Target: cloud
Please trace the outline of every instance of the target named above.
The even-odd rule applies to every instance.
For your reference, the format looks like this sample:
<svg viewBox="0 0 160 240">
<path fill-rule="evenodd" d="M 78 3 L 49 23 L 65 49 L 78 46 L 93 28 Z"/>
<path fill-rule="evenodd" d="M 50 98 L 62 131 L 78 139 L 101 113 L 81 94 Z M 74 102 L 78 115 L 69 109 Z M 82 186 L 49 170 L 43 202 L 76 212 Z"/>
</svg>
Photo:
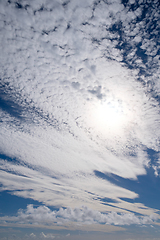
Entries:
<svg viewBox="0 0 160 240">
<path fill-rule="evenodd" d="M 64 225 L 69 222 L 71 222 L 84 225 L 87 224 L 96 224 L 119 225 L 127 225 L 137 224 L 139 225 L 155 223 L 153 222 L 159 219 L 157 215 L 143 216 L 137 216 L 133 213 L 123 213 L 117 214 L 116 212 L 102 213 L 98 211 L 92 210 L 85 206 L 83 206 L 80 208 L 74 208 L 76 209 L 69 208 L 63 209 L 65 208 L 61 208 L 57 211 L 51 211 L 48 207 L 44 206 L 40 206 L 36 208 L 33 207 L 33 205 L 28 205 L 26 210 L 19 209 L 17 217 L 0 217 L 2 222 L 4 218 L 7 222 L 12 222 L 10 221 L 16 222 L 23 225 L 25 224 L 44 225 Z M 50 235 L 45 235 L 44 233 L 40 233 L 43 238 L 51 238 L 55 237 Z M 34 234 L 30 234 L 33 236 L 34 238 Z"/>
<path fill-rule="evenodd" d="M 37 236 L 33 233 L 31 233 L 30 236 L 31 238 L 35 238 Z"/>
<path fill-rule="evenodd" d="M 132 1 L 122 4 L 120 0 L 110 1 L 67 1 L 27 1 L 23 0 L 19 3 L 13 1 L 0 1 L 1 21 L 1 88 L 1 99 L 3 104 L 0 110 L 1 122 L 0 146 L 1 150 L 1 190 L 10 190 L 14 194 L 28 198 L 32 198 L 48 205 L 60 206 L 73 208 L 85 204 L 89 207 L 103 211 L 124 211 L 131 210 L 141 213 L 142 209 L 135 204 L 126 204 L 121 198 L 135 199 L 139 197 L 137 193 L 118 186 L 96 176 L 93 172 L 97 171 L 119 175 L 124 178 L 137 180 L 137 176 L 146 174 L 151 161 L 147 153 L 147 148 L 159 152 L 160 123 L 159 118 L 159 70 L 157 38 L 158 34 L 158 17 L 156 0 L 145 13 L 145 6 Z M 108 116 L 112 111 L 106 112 L 106 106 L 112 106 L 112 110 L 118 106 L 121 116 L 115 125 L 109 124 L 95 120 L 102 105 Z M 66 221 L 78 218 L 81 223 L 83 213 L 86 222 L 94 222 L 98 221 L 93 212 L 90 219 L 85 210 L 78 210 L 80 215 L 73 210 L 68 214 L 66 210 L 60 209 L 61 219 Z M 131 215 L 110 214 L 106 216 L 106 223 L 128 223 L 150 221 Z M 42 211 L 44 215 L 53 218 L 53 213 L 44 207 L 37 210 L 30 206 L 31 211 Z M 111 205 L 103 205 L 101 199 L 110 198 L 116 202 Z M 153 166 L 156 176 L 158 176 L 159 162 L 157 159 Z M 42 213 L 34 218 L 30 212 L 30 217 L 35 221 L 41 221 Z M 143 214 L 154 213 L 155 209 L 143 209 Z M 28 221 L 25 217 L 29 212 L 21 212 L 22 220 Z M 150 25 L 155 22 L 152 35 L 149 33 Z M 119 115 L 115 114 L 113 120 Z M 100 214 L 100 219 L 104 217 Z"/>
<path fill-rule="evenodd" d="M 47 238 L 51 239 L 54 239 L 56 237 L 52 234 L 44 234 L 43 231 L 40 235 L 40 237 L 44 239 L 49 239 Z"/>
</svg>

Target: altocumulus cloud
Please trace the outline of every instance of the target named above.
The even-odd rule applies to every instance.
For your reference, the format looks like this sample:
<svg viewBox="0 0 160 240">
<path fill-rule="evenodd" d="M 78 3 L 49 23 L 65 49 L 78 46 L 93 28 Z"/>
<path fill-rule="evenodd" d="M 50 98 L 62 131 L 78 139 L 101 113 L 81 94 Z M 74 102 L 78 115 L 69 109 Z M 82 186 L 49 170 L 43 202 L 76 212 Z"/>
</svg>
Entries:
<svg viewBox="0 0 160 240">
<path fill-rule="evenodd" d="M 43 222 L 43 220 L 57 222 L 76 221 L 83 222 L 101 222 L 105 224 L 119 224 L 153 222 L 150 216 L 157 210 L 148 208 L 142 204 L 126 203 L 123 199 L 134 199 L 140 197 L 137 193 L 112 183 L 108 180 L 95 174 L 97 172 L 117 175 L 123 178 L 136 180 L 139 175 L 146 175 L 148 167 L 154 169 L 155 175 L 159 176 L 160 161 L 158 156 L 153 163 L 148 154 L 148 149 L 158 154 L 159 150 L 160 123 L 159 116 L 159 95 L 160 91 L 159 76 L 159 50 L 157 44 L 159 33 L 158 23 L 159 15 L 159 8 L 158 1 L 146 2 L 145 7 L 142 0 L 138 2 L 129 1 L 123 4 L 120 0 L 110 1 L 75 0 L 67 1 L 51 1 L 47 0 L 19 1 L 9 0 L 11 1 L 0 1 L 1 33 L 1 82 L 0 99 L 2 103 L 0 111 L 1 119 L 1 133 L 0 137 L 1 159 L 1 190 L 9 190 L 15 195 L 36 200 L 41 202 L 48 206 L 72 207 L 53 212 L 46 207 L 33 208 L 29 205 L 26 211 L 20 211 L 16 219 L 25 222 Z M 84 208 L 80 209 L 74 207 L 85 205 L 95 210 L 113 212 L 105 214 Z M 127 214 L 127 209 L 142 214 L 149 216 L 140 218 L 132 214 Z M 111 205 L 104 204 L 107 198 L 113 201 Z M 150 27 L 154 21 L 154 26 L 150 35 Z M 117 212 L 125 212 L 117 215 Z"/>
</svg>

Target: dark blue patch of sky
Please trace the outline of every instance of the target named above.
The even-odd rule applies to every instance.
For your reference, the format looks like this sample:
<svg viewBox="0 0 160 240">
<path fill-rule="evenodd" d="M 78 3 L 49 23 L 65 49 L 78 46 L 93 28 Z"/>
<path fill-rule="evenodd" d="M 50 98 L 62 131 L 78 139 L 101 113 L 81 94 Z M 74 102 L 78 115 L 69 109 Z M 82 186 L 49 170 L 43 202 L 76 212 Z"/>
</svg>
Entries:
<svg viewBox="0 0 160 240">
<path fill-rule="evenodd" d="M 148 149 L 148 154 L 150 155 L 151 159 L 151 166 L 150 168 L 146 168 L 146 175 L 143 175 L 137 176 L 137 180 L 126 179 L 115 174 L 101 172 L 96 170 L 94 172 L 97 177 L 104 179 L 116 185 L 132 191 L 138 194 L 140 196 L 139 197 L 135 199 L 123 198 L 124 201 L 135 203 L 142 203 L 148 207 L 154 208 L 160 210 L 160 203 L 159 205 L 160 199 L 160 178 L 155 176 L 154 170 L 152 167 L 152 162 L 153 164 L 156 160 L 155 161 L 156 156 L 156 152 L 150 149 Z"/>
</svg>

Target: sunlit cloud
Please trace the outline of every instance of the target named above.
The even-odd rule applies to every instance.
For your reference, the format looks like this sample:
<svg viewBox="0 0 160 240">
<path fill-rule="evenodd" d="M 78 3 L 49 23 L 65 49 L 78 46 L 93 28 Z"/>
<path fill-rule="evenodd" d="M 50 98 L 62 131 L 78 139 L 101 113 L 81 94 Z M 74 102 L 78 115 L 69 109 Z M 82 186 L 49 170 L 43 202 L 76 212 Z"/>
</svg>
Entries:
<svg viewBox="0 0 160 240">
<path fill-rule="evenodd" d="M 44 206 L 41 206 L 37 208 L 34 208 L 33 205 L 28 205 L 26 210 L 25 211 L 20 209 L 18 212 L 18 216 L 14 217 L 1 217 L 0 221 L 13 222 L 11 221 L 16 222 L 23 225 L 24 224 L 31 224 L 38 225 L 36 224 L 47 225 L 64 225 L 68 222 L 71 222 L 84 225 L 87 224 L 96 224 L 119 225 L 124 225 L 139 224 L 137 225 L 149 224 L 153 223 L 158 219 L 156 215 L 145 216 L 139 217 L 135 216 L 135 214 L 131 213 L 124 213 L 118 214 L 115 212 L 106 213 L 101 213 L 97 211 L 92 210 L 87 207 L 83 206 L 81 208 L 77 208 L 73 209 L 69 208 L 65 209 L 61 208 L 57 211 L 51 211 L 48 207 Z"/>
<path fill-rule="evenodd" d="M 154 214 L 158 220 L 159 210 L 140 199 L 142 193 L 130 183 L 138 183 L 140 176 L 148 176 L 148 171 L 153 171 L 154 180 L 159 179 L 160 163 L 159 157 L 160 123 L 160 115 L 159 96 L 160 91 L 159 76 L 159 62 L 157 42 L 158 30 L 158 2 L 154 1 L 149 14 L 142 4 L 132 1 L 124 2 L 119 0 L 111 1 L 48 1 L 44 0 L 20 1 L 0 1 L 1 33 L 1 50 L 0 115 L 1 119 L 0 150 L 1 170 L 0 179 L 1 184 L 0 190 L 21 197 L 35 200 L 45 205 L 37 208 L 29 204 L 26 210 L 19 211 L 17 216 L 12 218 L 19 224 L 20 219 L 24 224 L 31 224 L 36 223 L 44 225 L 48 222 L 57 224 L 69 222 L 96 224 L 128 225 L 133 224 L 150 224 L 154 222 Z M 53 237 L 42 232 L 41 237 L 47 239 Z M 49 206 L 58 207 L 59 211 L 50 211 Z M 154 27 L 151 34 L 151 26 L 154 21 Z"/>
</svg>

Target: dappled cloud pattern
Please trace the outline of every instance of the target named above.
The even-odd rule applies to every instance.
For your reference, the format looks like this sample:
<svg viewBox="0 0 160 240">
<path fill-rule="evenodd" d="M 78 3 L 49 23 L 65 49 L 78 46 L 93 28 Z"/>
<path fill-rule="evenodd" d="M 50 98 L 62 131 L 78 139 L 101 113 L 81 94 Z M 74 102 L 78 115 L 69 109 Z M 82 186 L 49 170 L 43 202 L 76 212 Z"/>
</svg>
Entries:
<svg viewBox="0 0 160 240">
<path fill-rule="evenodd" d="M 19 210 L 18 215 L 14 217 L 3 217 L 8 221 L 13 222 L 47 224 L 64 224 L 70 221 L 86 224 L 111 224 L 116 225 L 139 224 L 150 224 L 159 218 L 158 210 L 140 201 L 140 193 L 115 181 L 115 176 L 128 180 L 137 181 L 138 177 L 147 175 L 151 169 L 154 177 L 159 179 L 160 160 L 159 156 L 160 124 L 160 108 L 159 103 L 160 87 L 159 44 L 159 23 L 160 12 L 159 1 L 135 1 L 105 0 L 101 1 L 85 0 L 54 1 L 48 0 L 18 1 L 12 0 L 0 1 L 1 54 L 0 59 L 1 78 L 0 85 L 0 107 L 1 125 L 0 144 L 1 172 L 0 177 L 1 191 L 5 190 L 14 195 L 38 201 L 44 205 L 36 208 L 29 204 L 26 210 Z M 58 211 L 51 211 L 49 206 L 58 207 Z M 154 156 L 151 160 L 150 153 Z"/>
</svg>

